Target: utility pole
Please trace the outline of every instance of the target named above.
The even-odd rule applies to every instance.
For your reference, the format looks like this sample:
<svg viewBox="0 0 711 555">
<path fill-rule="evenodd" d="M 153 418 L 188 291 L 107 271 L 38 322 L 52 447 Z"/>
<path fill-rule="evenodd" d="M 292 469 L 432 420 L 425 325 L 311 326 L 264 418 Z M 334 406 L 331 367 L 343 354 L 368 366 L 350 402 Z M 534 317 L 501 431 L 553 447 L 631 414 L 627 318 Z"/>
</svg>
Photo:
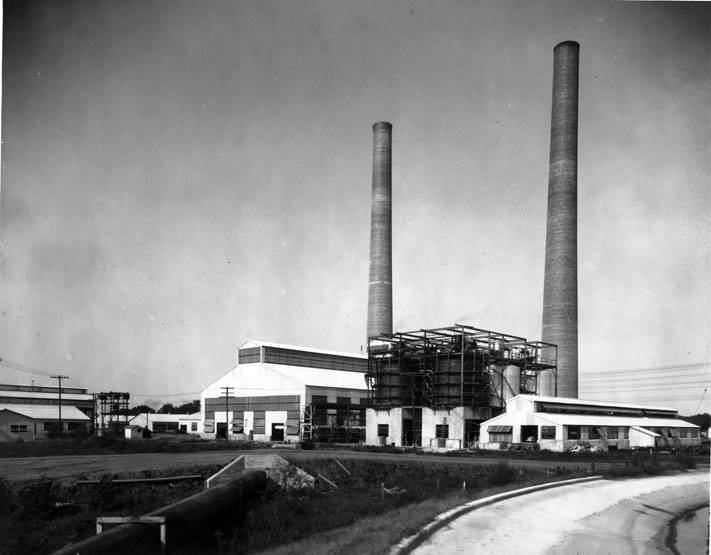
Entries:
<svg viewBox="0 0 711 555">
<path fill-rule="evenodd" d="M 69 376 L 57 375 L 49 376 L 54 379 L 58 379 L 59 389 L 59 400 L 58 404 L 59 412 L 59 430 L 60 436 L 63 432 L 62 415 L 62 384 L 61 386 L 62 379 L 69 379 Z"/>
<path fill-rule="evenodd" d="M 224 386 L 221 389 L 224 395 L 225 401 L 225 415 L 226 423 L 225 436 L 225 440 L 229 440 L 229 419 L 228 408 L 229 404 L 228 403 L 230 394 L 234 387 Z"/>
</svg>

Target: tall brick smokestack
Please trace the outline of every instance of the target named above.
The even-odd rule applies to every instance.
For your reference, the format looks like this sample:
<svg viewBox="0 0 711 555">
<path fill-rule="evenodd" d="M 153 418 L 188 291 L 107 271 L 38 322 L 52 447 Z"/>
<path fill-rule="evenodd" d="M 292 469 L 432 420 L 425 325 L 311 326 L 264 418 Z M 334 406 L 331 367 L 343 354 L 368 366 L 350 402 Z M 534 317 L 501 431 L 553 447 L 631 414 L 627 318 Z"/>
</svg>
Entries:
<svg viewBox="0 0 711 555">
<path fill-rule="evenodd" d="M 579 43 L 567 40 L 554 47 L 554 54 L 548 200 L 543 310 L 542 325 L 542 340 L 558 345 L 558 370 L 557 389 L 552 375 L 548 373 L 541 374 L 541 381 L 539 390 L 541 394 L 577 398 L 578 394 L 578 315 L 577 292 L 577 162 Z"/>
<path fill-rule="evenodd" d="M 387 122 L 376 122 L 373 126 L 373 157 L 370 256 L 368 299 L 367 338 L 386 333 L 392 333 L 392 230 L 391 158 L 392 125 Z"/>
</svg>

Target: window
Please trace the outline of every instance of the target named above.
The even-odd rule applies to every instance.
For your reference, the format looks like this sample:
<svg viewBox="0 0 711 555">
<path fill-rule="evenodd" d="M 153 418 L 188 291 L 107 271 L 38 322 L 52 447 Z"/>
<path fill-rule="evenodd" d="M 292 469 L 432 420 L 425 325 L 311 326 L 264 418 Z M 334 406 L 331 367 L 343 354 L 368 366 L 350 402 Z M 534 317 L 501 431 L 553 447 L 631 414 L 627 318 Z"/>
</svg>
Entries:
<svg viewBox="0 0 711 555">
<path fill-rule="evenodd" d="M 607 427 L 607 439 L 613 440 L 617 440 L 619 436 L 619 431 L 617 427 Z"/>
<path fill-rule="evenodd" d="M 191 432 L 197 432 L 198 428 L 198 426 L 197 422 L 192 422 L 191 425 Z"/>
<path fill-rule="evenodd" d="M 387 424 L 378 424 L 377 429 L 377 433 L 378 437 L 387 437 L 389 434 L 389 425 Z"/>
<path fill-rule="evenodd" d="M 688 437 L 695 438 L 699 437 L 699 430 L 695 428 L 691 428 L 693 429 L 688 429 L 689 433 Z"/>
<path fill-rule="evenodd" d="M 541 426 L 541 439 L 555 439 L 556 431 L 556 430 L 555 426 Z"/>
<path fill-rule="evenodd" d="M 572 440 L 577 440 L 581 438 L 581 430 L 580 426 L 568 426 L 567 429 L 567 439 Z"/>
<path fill-rule="evenodd" d="M 28 432 L 28 425 L 26 424 L 11 424 L 10 427 L 10 432 L 13 433 L 24 433 Z"/>
<path fill-rule="evenodd" d="M 337 409 L 337 419 L 336 423 L 339 427 L 345 425 L 348 418 L 348 406 L 350 403 L 350 398 L 344 397 L 337 397 L 337 405 L 340 405 Z"/>
<path fill-rule="evenodd" d="M 240 349 L 238 352 L 238 364 L 244 364 L 251 363 L 260 362 L 260 347 L 250 348 Z"/>
<path fill-rule="evenodd" d="M 629 439 L 629 429 L 630 428 L 627 427 L 623 428 L 623 439 Z"/>
<path fill-rule="evenodd" d="M 316 395 L 312 395 L 311 401 L 312 405 L 312 424 L 317 425 L 327 425 L 328 418 L 327 417 L 327 396 Z"/>
<path fill-rule="evenodd" d="M 367 359 L 331 354 L 302 351 L 291 349 L 272 347 L 265 347 L 265 362 L 270 363 L 338 370 L 345 371 L 366 372 L 368 368 L 368 363 Z"/>
<path fill-rule="evenodd" d="M 600 428 L 592 426 L 588 428 L 588 439 L 594 440 L 596 439 L 600 439 L 601 437 Z"/>
<path fill-rule="evenodd" d="M 512 441 L 512 433 L 495 433 L 489 432 L 489 441 L 493 443 L 510 442 Z"/>
<path fill-rule="evenodd" d="M 444 439 L 448 438 L 448 432 L 449 428 L 448 425 L 444 424 L 445 425 L 436 425 L 436 432 L 435 437 L 438 438 L 444 438 Z"/>
</svg>

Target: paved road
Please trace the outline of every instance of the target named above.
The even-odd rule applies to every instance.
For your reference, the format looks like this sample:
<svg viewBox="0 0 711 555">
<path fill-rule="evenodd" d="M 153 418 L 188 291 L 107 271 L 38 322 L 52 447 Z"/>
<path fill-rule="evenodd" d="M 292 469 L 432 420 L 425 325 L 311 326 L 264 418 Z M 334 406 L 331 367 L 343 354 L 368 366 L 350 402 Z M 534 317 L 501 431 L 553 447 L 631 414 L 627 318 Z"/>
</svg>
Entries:
<svg viewBox="0 0 711 555">
<path fill-rule="evenodd" d="M 91 477 L 98 477 L 106 473 L 139 472 L 145 470 L 154 470 L 184 469 L 194 466 L 225 465 L 242 454 L 259 453 L 281 454 L 297 460 L 302 458 L 375 459 L 382 461 L 405 461 L 434 462 L 446 464 L 468 464 L 485 465 L 496 464 L 505 459 L 514 467 L 549 469 L 564 467 L 572 471 L 585 471 L 590 469 L 590 461 L 542 461 L 484 457 L 451 457 L 432 455 L 398 454 L 332 450 L 261 449 L 257 450 L 205 451 L 186 453 L 149 453 L 57 456 L 14 458 L 0 458 L 0 477 L 14 482 L 37 479 L 41 477 L 71 481 L 82 476 Z M 595 468 L 600 469 L 610 464 L 597 462 Z"/>
<path fill-rule="evenodd" d="M 673 553 L 665 545 L 668 522 L 678 514 L 692 507 L 709 502 L 709 469 L 704 469 L 677 475 L 619 480 L 601 480 L 552 489 L 502 501 L 466 514 L 439 531 L 414 552 L 419 555 L 453 553 L 532 554 L 560 555 L 579 554 L 599 555 L 604 554 L 626 555 L 635 554 Z"/>
</svg>

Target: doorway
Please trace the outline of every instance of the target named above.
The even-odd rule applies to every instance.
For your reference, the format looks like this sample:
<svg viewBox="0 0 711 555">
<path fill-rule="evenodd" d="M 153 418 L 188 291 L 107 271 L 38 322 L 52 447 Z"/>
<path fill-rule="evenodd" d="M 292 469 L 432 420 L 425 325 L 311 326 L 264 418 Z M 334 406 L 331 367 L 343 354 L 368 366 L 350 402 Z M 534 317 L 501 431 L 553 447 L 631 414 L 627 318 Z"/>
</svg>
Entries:
<svg viewBox="0 0 711 555">
<path fill-rule="evenodd" d="M 534 425 L 522 425 L 521 428 L 521 442 L 538 442 L 538 426 Z"/>
<path fill-rule="evenodd" d="M 285 427 L 284 423 L 272 423 L 271 428 L 271 441 L 284 441 L 284 431 Z"/>
</svg>

